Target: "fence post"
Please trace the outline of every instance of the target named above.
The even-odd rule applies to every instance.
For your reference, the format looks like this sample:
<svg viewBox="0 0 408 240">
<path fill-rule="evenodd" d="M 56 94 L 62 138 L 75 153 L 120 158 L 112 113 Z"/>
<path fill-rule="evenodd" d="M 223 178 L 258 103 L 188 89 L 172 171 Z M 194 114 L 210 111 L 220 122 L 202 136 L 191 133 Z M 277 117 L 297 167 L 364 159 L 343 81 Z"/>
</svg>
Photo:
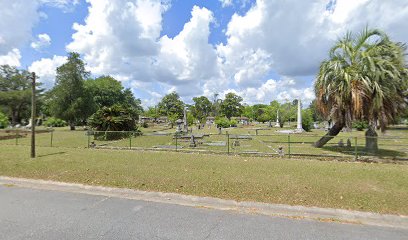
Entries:
<svg viewBox="0 0 408 240">
<path fill-rule="evenodd" d="M 358 144 L 357 139 L 359 138 L 355 137 L 355 144 L 354 142 L 355 146 L 355 161 L 359 160 L 358 159 L 358 151 L 357 142 Z"/>
<path fill-rule="evenodd" d="M 291 157 L 291 149 L 290 142 L 291 142 L 290 138 L 290 134 L 288 134 L 288 155 L 290 159 Z"/>
<path fill-rule="evenodd" d="M 50 147 L 54 146 L 53 145 L 53 130 L 51 130 L 51 134 L 50 143 Z"/>
<path fill-rule="evenodd" d="M 130 132 L 129 137 L 129 149 L 133 148 L 132 147 L 132 132 Z"/>
<path fill-rule="evenodd" d="M 18 136 L 18 130 L 16 130 L 16 145 L 18 145 L 18 138 L 19 134 Z"/>
<path fill-rule="evenodd" d="M 175 136 L 176 149 L 176 153 L 178 150 L 178 135 L 176 131 Z"/>
<path fill-rule="evenodd" d="M 229 141 L 230 143 L 229 139 L 230 141 L 229 136 L 229 135 L 228 131 L 226 131 L 227 139 L 227 152 L 229 156 L 230 152 L 230 146 Z"/>
</svg>

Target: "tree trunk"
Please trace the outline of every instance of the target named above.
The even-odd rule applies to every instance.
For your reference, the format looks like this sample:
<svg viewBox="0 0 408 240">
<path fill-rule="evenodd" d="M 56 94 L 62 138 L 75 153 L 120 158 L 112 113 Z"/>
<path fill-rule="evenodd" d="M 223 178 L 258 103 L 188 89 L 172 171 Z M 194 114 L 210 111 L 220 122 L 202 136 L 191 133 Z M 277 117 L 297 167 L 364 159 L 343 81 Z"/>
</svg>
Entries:
<svg viewBox="0 0 408 240">
<path fill-rule="evenodd" d="M 316 142 L 314 144 L 315 147 L 319 148 L 323 147 L 323 146 L 337 135 L 343 129 L 344 125 L 336 122 L 333 126 L 333 127 L 329 129 L 328 133 Z"/>
<path fill-rule="evenodd" d="M 16 111 L 13 109 L 11 109 L 11 115 L 12 119 L 11 124 L 13 126 L 17 125 L 18 117 Z"/>
<path fill-rule="evenodd" d="M 366 140 L 366 145 L 365 147 L 367 152 L 377 152 L 378 150 L 378 135 L 375 130 L 375 127 L 371 125 L 370 125 L 367 130 L 365 134 Z"/>
</svg>

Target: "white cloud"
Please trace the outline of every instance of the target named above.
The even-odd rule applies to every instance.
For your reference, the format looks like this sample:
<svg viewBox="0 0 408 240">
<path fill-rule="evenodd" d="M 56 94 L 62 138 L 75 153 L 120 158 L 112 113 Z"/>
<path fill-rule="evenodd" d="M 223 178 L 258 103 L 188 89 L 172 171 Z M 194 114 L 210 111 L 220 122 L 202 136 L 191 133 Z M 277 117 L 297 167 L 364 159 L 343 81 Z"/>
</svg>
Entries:
<svg viewBox="0 0 408 240">
<path fill-rule="evenodd" d="M 154 56 L 158 53 L 158 45 L 156 41 L 160 36 L 161 29 L 162 13 L 166 9 L 166 5 L 162 5 L 159 0 L 136 0 L 130 1 L 120 0 L 116 1 L 100 0 L 89 0 L 90 5 L 89 12 L 84 25 L 75 23 L 73 28 L 76 32 L 73 35 L 73 41 L 67 45 L 67 51 L 75 51 L 81 53 L 88 64 L 89 69 L 96 74 L 128 75 L 137 80 L 146 77 L 145 69 L 149 69 L 153 59 L 148 58 Z M 146 13 L 150 14 L 146 18 Z"/>
<path fill-rule="evenodd" d="M 79 4 L 79 0 L 38 0 L 39 2 L 39 3 L 62 9 L 65 12 L 69 12 L 74 10 L 75 6 Z"/>
<path fill-rule="evenodd" d="M 240 87 L 254 86 L 254 82 L 260 86 L 269 73 L 273 71 L 281 75 L 298 76 L 315 74 L 320 63 L 327 55 L 328 50 L 333 43 L 348 30 L 356 32 L 361 31 L 366 25 L 383 29 L 398 41 L 408 42 L 408 32 L 403 29 L 408 19 L 408 3 L 403 0 L 382 1 L 378 0 L 337 0 L 330 10 L 326 10 L 329 0 L 317 0 L 303 1 L 289 0 L 285 1 L 275 0 L 257 0 L 247 13 L 243 15 L 234 14 L 226 30 L 227 44 L 221 44 L 217 46 L 218 54 L 224 61 L 223 69 L 227 77 L 234 79 Z M 256 59 L 257 64 L 251 64 L 252 59 Z M 242 73 L 257 73 L 255 74 L 240 74 Z M 260 51 L 263 55 L 257 55 Z"/>
<path fill-rule="evenodd" d="M 52 59 L 48 58 L 43 58 L 39 60 L 34 62 L 29 66 L 28 70 L 31 72 L 35 72 L 39 78 L 39 82 L 43 83 L 45 87 L 49 88 L 53 86 L 55 81 L 56 72 L 56 68 L 60 66 L 66 62 L 67 58 L 63 56 L 58 56 L 54 55 Z"/>
<path fill-rule="evenodd" d="M 221 2 L 222 6 L 223 7 L 227 7 L 232 5 L 232 3 L 233 5 L 232 0 L 218 0 Z"/>
<path fill-rule="evenodd" d="M 20 48 L 21 46 L 29 41 L 31 37 L 31 31 L 34 25 L 38 22 L 39 16 L 37 12 L 38 4 L 36 1 L 17 0 L 10 1 L 8 0 L 0 0 L 0 7 L 1 11 L 0 18 L 0 55 L 8 54 L 11 51 L 16 48 Z"/>
<path fill-rule="evenodd" d="M 20 67 L 21 63 L 20 64 L 21 55 L 19 50 L 15 48 L 13 49 L 5 55 L 0 55 L 0 65 L 8 65 L 18 67 Z"/>
<path fill-rule="evenodd" d="M 40 51 L 45 48 L 51 45 L 51 39 L 49 35 L 44 33 L 45 34 L 39 34 L 37 37 L 36 41 L 34 41 L 31 43 L 31 47 L 37 51 Z"/>
</svg>

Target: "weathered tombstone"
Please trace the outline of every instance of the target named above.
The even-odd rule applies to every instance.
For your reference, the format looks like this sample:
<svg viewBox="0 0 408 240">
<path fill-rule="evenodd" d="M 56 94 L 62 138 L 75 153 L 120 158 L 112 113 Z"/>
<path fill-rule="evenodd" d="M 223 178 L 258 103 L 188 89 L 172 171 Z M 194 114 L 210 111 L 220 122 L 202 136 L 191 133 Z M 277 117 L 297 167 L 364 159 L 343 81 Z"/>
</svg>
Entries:
<svg viewBox="0 0 408 240">
<path fill-rule="evenodd" d="M 352 147 L 351 142 L 351 141 L 348 137 L 347 142 L 347 148 L 351 148 Z"/>
<path fill-rule="evenodd" d="M 178 133 L 182 132 L 181 124 L 183 123 L 183 120 L 179 119 L 176 121 L 177 126 L 176 131 Z"/>
<path fill-rule="evenodd" d="M 236 147 L 240 146 L 240 142 L 238 140 L 234 140 L 233 145 L 235 147 Z"/>
<path fill-rule="evenodd" d="M 338 143 L 338 147 L 344 147 L 344 143 L 342 138 Z"/>
<path fill-rule="evenodd" d="M 278 151 L 277 151 L 279 156 L 282 157 L 284 156 L 284 153 L 283 148 L 284 147 L 280 146 L 278 147 Z"/>
<path fill-rule="evenodd" d="M 196 144 L 194 135 L 191 135 L 190 143 L 190 147 L 196 147 Z"/>
</svg>

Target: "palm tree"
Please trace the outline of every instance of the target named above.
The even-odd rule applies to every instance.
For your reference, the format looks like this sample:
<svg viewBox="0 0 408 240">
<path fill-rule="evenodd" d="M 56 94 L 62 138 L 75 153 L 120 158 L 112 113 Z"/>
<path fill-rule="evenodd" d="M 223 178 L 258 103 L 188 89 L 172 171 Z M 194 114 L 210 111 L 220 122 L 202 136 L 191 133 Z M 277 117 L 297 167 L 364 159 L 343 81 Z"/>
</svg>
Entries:
<svg viewBox="0 0 408 240">
<path fill-rule="evenodd" d="M 329 141 L 341 131 L 343 127 L 351 127 L 352 120 L 365 120 L 369 122 L 369 127 L 366 133 L 366 150 L 374 151 L 378 149 L 375 129 L 378 125 L 384 132 L 386 126 L 400 114 L 406 107 L 407 102 L 408 76 L 407 65 L 405 61 L 405 52 L 406 48 L 404 44 L 392 42 L 386 34 L 378 30 L 364 29 L 357 37 L 348 32 L 345 37 L 336 43 L 329 53 L 329 60 L 323 61 L 315 83 L 315 89 L 317 108 L 323 116 L 334 121 L 334 125 L 325 136 L 315 143 L 315 147 L 321 147 Z"/>
</svg>

